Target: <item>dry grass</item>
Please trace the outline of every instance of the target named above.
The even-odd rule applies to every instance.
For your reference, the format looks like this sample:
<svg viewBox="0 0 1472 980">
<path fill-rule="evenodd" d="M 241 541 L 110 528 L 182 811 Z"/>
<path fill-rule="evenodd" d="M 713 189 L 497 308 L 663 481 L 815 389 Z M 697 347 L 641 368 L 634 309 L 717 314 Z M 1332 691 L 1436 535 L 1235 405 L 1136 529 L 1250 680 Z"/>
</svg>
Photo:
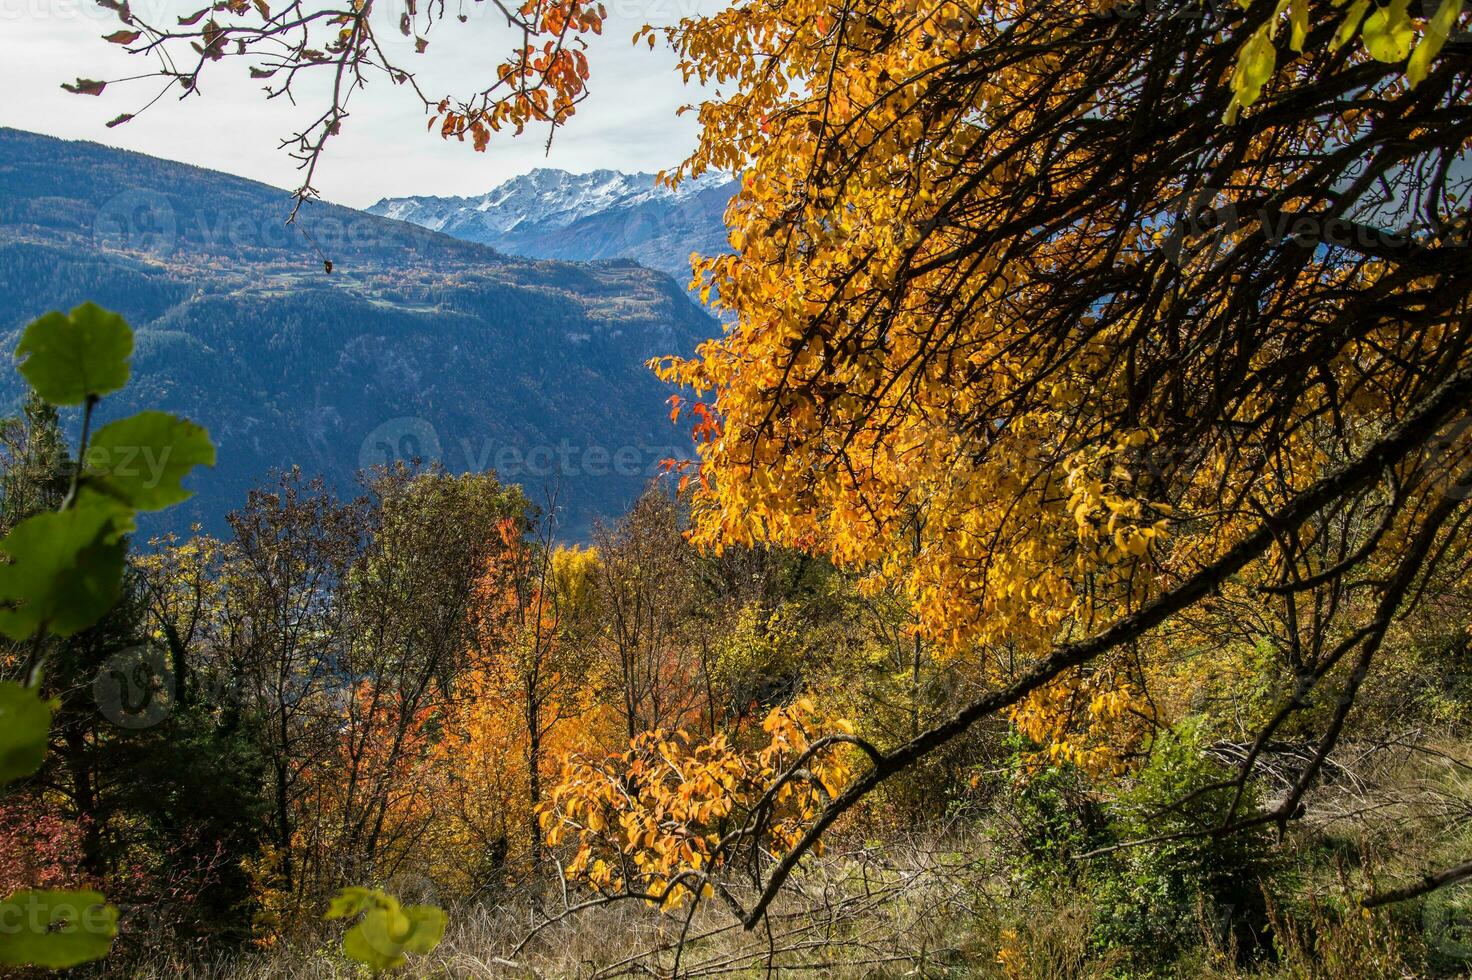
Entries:
<svg viewBox="0 0 1472 980">
<path fill-rule="evenodd" d="M 950 826 L 872 845 L 849 842 L 807 862 L 762 928 L 748 932 L 721 902 L 703 902 L 688 919 L 684 911 L 662 913 L 628 900 L 570 911 L 587 897 L 564 893 L 558 881 L 542 881 L 499 900 L 453 907 L 448 936 L 433 954 L 416 960 L 400 975 L 415 978 L 813 977 L 832 978 L 911 977 L 992 980 L 1096 980 L 1130 975 L 1123 951 L 1103 953 L 1092 943 L 1095 917 L 1086 895 L 1020 889 L 984 821 L 957 821 Z M 1304 828 L 1303 857 L 1315 861 L 1295 872 L 1292 906 L 1271 908 L 1276 962 L 1243 967 L 1203 914 L 1200 942 L 1191 950 L 1156 951 L 1180 957 L 1165 975 L 1235 980 L 1389 980 L 1416 977 L 1426 951 L 1417 930 L 1393 925 L 1389 914 L 1346 914 L 1368 890 L 1463 853 L 1471 841 L 1472 760 L 1460 742 L 1411 737 L 1382 743 L 1344 767 L 1346 776 L 1324 788 Z M 324 930 L 280 947 L 202 963 L 161 954 L 129 968 L 113 967 L 107 975 L 176 980 L 306 980 L 366 976 L 337 953 L 340 930 Z M 1376 852 L 1354 845 L 1370 864 L 1350 868 L 1310 855 L 1309 840 L 1390 841 Z M 750 883 L 731 882 L 736 900 L 749 904 L 754 893 Z"/>
<path fill-rule="evenodd" d="M 525 893 L 499 903 L 453 908 L 447 937 L 433 954 L 415 961 L 402 975 L 409 977 L 549 978 L 805 976 L 851 978 L 899 976 L 954 977 L 1005 977 L 997 960 L 1000 929 L 984 925 L 1001 921 L 995 896 L 1001 887 L 988 862 L 988 849 L 980 839 L 953 834 L 931 841 L 886 842 L 882 848 L 857 847 L 817 859 L 773 911 L 766 927 L 747 932 L 724 905 L 709 900 L 694 910 L 661 913 L 634 902 L 617 902 L 569 912 L 579 902 L 576 894 L 538 903 Z M 321 980 L 358 974 L 333 951 L 334 939 L 327 933 L 285 947 L 203 963 L 183 963 L 160 956 L 127 972 L 132 976 L 202 980 Z M 731 891 L 740 901 L 751 889 L 735 883 Z"/>
</svg>

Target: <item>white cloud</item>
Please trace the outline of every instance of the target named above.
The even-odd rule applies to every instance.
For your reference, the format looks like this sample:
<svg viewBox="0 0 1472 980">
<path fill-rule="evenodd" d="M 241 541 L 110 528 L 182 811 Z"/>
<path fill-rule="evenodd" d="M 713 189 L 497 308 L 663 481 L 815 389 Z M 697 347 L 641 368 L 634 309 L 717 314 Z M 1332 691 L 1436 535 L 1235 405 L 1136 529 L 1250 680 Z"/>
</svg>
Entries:
<svg viewBox="0 0 1472 980">
<path fill-rule="evenodd" d="M 605 0 L 610 11 L 603 38 L 594 38 L 589 52 L 592 94 L 544 153 L 546 130 L 529 130 L 520 138 L 498 135 L 484 154 L 426 132 L 426 120 L 412 94 L 380 78 L 355 97 L 342 134 L 331 142 L 314 182 L 325 199 L 362 207 L 384 197 L 417 194 L 476 195 L 512 176 L 543 165 L 581 172 L 593 169 L 656 170 L 677 164 L 695 146 L 696 126 L 692 113 L 677 119 L 675 109 L 701 97 L 698 88 L 682 86 L 672 51 L 630 45 L 632 33 L 645 22 L 667 23 L 684 15 L 719 9 L 724 0 Z M 295 107 L 281 99 L 267 103 L 258 83 L 247 78 L 244 61 L 212 64 L 202 76 L 202 95 L 179 100 L 172 92 L 130 123 L 108 131 L 103 123 L 121 113 L 135 111 L 160 89 L 158 79 L 111 86 L 98 98 L 65 93 L 59 85 L 76 77 L 115 79 L 149 70 L 143 61 L 100 39 L 121 26 L 113 14 L 86 0 L 0 0 L 0 91 L 5 92 L 0 124 L 70 139 L 88 139 L 292 188 L 301 181 L 293 160 L 278 146 L 321 110 L 304 87 Z M 426 94 L 464 91 L 491 73 L 516 40 L 484 0 L 463 0 L 470 21 L 437 23 L 424 56 L 405 50 L 399 60 L 416 68 Z M 133 8 L 162 23 L 197 10 L 203 0 L 135 0 Z"/>
</svg>

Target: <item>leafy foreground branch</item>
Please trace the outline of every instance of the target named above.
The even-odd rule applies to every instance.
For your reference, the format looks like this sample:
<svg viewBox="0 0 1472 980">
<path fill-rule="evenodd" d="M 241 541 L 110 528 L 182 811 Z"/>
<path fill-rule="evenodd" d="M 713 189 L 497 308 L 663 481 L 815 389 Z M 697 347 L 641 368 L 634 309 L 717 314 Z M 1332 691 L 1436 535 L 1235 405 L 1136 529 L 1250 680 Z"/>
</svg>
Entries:
<svg viewBox="0 0 1472 980">
<path fill-rule="evenodd" d="M 485 151 L 492 133 L 508 127 L 519 134 L 530 124 L 546 123 L 549 147 L 554 131 L 571 117 L 587 95 L 586 35 L 600 35 L 606 12 L 602 4 L 545 0 L 509 5 L 497 0 L 476 0 L 454 17 L 462 26 L 473 14 L 479 28 L 487 20 L 502 24 L 515 44 L 479 90 L 442 96 L 425 93 L 408 61 L 426 52 L 432 28 L 455 29 L 443 4 L 410 2 L 396 17 L 389 7 L 361 1 L 345 5 L 298 0 L 272 6 L 265 0 L 218 2 L 170 19 L 160 19 L 119 0 L 92 0 L 118 16 L 119 29 L 103 39 L 155 64 L 153 71 L 114 81 L 81 78 L 62 87 L 76 94 L 101 98 L 108 86 L 155 80 L 156 92 L 140 107 L 112 118 L 108 127 L 126 124 L 170 93 L 181 99 L 199 94 L 203 82 L 223 63 L 243 62 L 250 78 L 264 82 L 265 98 L 305 103 L 315 113 L 296 135 L 282 142 L 304 173 L 293 212 L 317 193 L 312 183 L 322 153 L 347 122 L 353 97 L 375 79 L 408 89 L 444 138 L 470 139 L 475 151 Z"/>
<path fill-rule="evenodd" d="M 1334 747 L 1354 733 L 1361 693 L 1427 605 L 1453 607 L 1465 586 L 1472 300 L 1467 279 L 1469 183 L 1457 174 L 1472 137 L 1462 3 L 1417 19 L 1406 7 L 1261 1 L 1211 11 L 1111 5 L 1087 10 L 1035 4 L 864 5 L 753 3 L 664 32 L 699 76 L 740 92 L 702 105 L 703 140 L 681 173 L 727 168 L 746 175 L 728 213 L 734 252 L 697 261 L 697 279 L 735 315 L 733 325 L 692 357 L 657 361 L 662 377 L 691 388 L 700 461 L 693 479 L 695 539 L 714 549 L 752 542 L 813 550 L 909 601 L 913 633 L 979 691 L 944 720 L 887 748 L 777 861 L 745 923 L 752 928 L 811 846 L 879 785 L 915 767 L 987 716 L 999 712 L 1052 755 L 1095 771 L 1128 771 L 1181 716 L 1161 702 L 1185 694 L 1192 672 L 1235 669 L 1237 650 L 1259 644 L 1281 672 L 1260 712 L 1237 720 L 1250 747 L 1232 774 L 1193 791 L 1230 794 L 1226 814 L 1190 832 L 1214 836 L 1300 817 Z M 1285 730 L 1308 741 L 1307 764 L 1271 807 L 1246 813 L 1245 798 L 1269 747 Z M 782 63 L 788 82 L 770 84 L 771 62 Z"/>
</svg>

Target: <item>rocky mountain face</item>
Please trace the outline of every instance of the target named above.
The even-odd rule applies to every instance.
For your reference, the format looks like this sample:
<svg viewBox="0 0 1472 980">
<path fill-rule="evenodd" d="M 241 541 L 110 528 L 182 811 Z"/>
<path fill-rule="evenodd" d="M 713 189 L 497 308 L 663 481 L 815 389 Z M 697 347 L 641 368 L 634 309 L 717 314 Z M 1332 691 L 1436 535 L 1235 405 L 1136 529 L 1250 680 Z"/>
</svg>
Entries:
<svg viewBox="0 0 1472 980">
<path fill-rule="evenodd" d="M 178 530 L 195 521 L 219 532 L 225 514 L 273 469 L 297 465 L 353 493 L 358 468 L 413 456 L 458 471 L 495 469 L 505 481 L 522 483 L 535 501 L 555 489 L 564 531 L 577 536 L 597 518 L 617 513 L 635 497 L 664 457 L 689 453 L 688 435 L 668 423 L 667 390 L 644 366 L 656 354 L 685 353 L 720 329 L 669 276 L 624 259 L 577 264 L 515 257 L 410 223 L 314 202 L 289 226 L 290 196 L 280 189 L 215 172 L 101 146 L 0 129 L 0 339 L 13 348 L 20 330 L 35 316 L 91 299 L 126 314 L 138 334 L 131 386 L 104 406 L 109 417 L 152 406 L 185 415 L 209 427 L 219 447 L 219 465 L 193 480 L 198 496 L 167 514 Z M 22 393 L 19 376 L 0 371 L 0 401 L 14 407 Z M 564 228 L 607 211 L 575 216 Z"/>
<path fill-rule="evenodd" d="M 627 174 L 606 169 L 578 175 L 555 169 L 539 169 L 508 181 L 479 197 L 410 197 L 385 199 L 367 209 L 371 213 L 406 221 L 468 241 L 487 244 L 513 255 L 579 261 L 626 258 L 671 275 L 683 285 L 688 285 L 690 253 L 711 254 L 728 250 L 722 214 L 735 189 L 733 181 L 720 175 L 705 175 L 673 189 L 658 185 L 654 174 Z"/>
</svg>

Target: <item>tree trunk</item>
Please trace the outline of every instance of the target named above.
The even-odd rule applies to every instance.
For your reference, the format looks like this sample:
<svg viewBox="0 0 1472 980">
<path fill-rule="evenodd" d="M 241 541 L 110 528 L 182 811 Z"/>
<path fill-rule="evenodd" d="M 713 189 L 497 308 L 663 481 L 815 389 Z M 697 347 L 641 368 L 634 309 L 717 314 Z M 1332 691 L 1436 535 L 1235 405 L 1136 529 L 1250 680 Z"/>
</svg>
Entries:
<svg viewBox="0 0 1472 980">
<path fill-rule="evenodd" d="M 531 863 L 534 871 L 540 868 L 542 845 L 538 809 L 541 797 L 540 762 L 541 755 L 540 732 L 540 711 L 535 696 L 529 692 L 527 705 L 528 747 L 527 757 L 529 797 L 528 830 L 529 834 Z"/>
<path fill-rule="evenodd" d="M 90 772 L 85 733 L 76 725 L 67 725 L 62 728 L 63 743 L 65 748 L 65 763 L 71 777 L 73 801 L 83 832 L 82 849 L 82 866 L 89 874 L 100 877 L 106 872 L 102 833 L 102 816 L 98 811 L 98 803 Z"/>
</svg>

